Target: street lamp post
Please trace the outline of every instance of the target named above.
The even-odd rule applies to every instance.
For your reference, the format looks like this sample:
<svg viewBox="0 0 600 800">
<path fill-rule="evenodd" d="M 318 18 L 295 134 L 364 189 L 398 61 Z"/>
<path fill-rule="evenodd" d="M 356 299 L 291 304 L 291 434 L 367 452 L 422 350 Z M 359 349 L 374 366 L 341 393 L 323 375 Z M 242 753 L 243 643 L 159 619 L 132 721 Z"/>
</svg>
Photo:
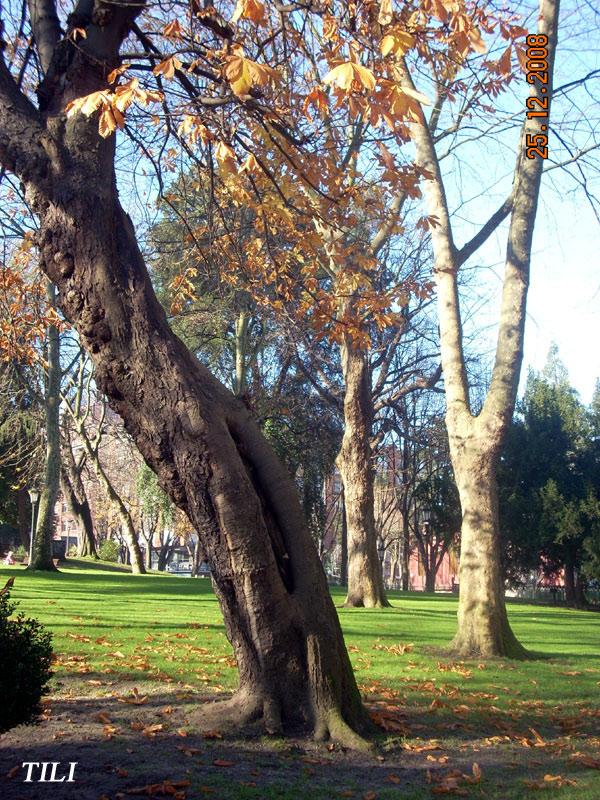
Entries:
<svg viewBox="0 0 600 800">
<path fill-rule="evenodd" d="M 38 502 L 40 494 L 36 488 L 30 488 L 28 491 L 32 509 L 32 516 L 30 540 L 29 566 L 31 566 L 33 559 L 33 551 L 35 531 L 35 522 L 36 506 Z"/>
</svg>

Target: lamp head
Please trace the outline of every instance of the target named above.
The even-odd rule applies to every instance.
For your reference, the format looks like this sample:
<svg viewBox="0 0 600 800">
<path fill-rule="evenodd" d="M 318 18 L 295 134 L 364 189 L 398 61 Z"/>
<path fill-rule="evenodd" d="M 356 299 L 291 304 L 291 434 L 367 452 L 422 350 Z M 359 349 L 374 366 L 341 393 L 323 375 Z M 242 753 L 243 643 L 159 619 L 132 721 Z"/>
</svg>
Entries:
<svg viewBox="0 0 600 800">
<path fill-rule="evenodd" d="M 35 488 L 32 488 L 28 490 L 29 497 L 32 504 L 33 505 L 35 505 L 38 501 L 39 500 L 40 494 L 39 490 Z"/>
</svg>

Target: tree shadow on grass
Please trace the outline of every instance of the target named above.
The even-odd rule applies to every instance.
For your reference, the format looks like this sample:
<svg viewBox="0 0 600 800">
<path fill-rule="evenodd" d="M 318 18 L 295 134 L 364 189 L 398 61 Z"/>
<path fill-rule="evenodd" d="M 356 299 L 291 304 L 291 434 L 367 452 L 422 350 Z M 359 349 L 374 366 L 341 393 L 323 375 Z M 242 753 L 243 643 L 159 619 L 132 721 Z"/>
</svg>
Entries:
<svg viewBox="0 0 600 800">
<path fill-rule="evenodd" d="M 449 708 L 438 708 L 434 714 L 416 706 L 403 709 L 400 717 L 408 729 L 406 735 L 377 736 L 379 749 L 370 755 L 349 752 L 292 735 L 289 739 L 265 737 L 257 726 L 240 732 L 199 732 L 191 728 L 186 718 L 207 695 L 194 694 L 176 686 L 146 697 L 140 691 L 135 702 L 121 702 L 136 697 L 124 684 L 116 696 L 92 698 L 54 698 L 47 719 L 36 726 L 21 726 L 0 737 L 0 796 L 5 800 L 42 800 L 46 795 L 58 800 L 95 800 L 104 795 L 112 799 L 122 792 L 124 797 L 137 788 L 166 781 L 189 781 L 188 800 L 206 795 L 225 800 L 244 798 L 330 798 L 375 792 L 377 798 L 429 798 L 428 772 L 440 777 L 451 768 L 470 774 L 475 760 L 492 786 L 507 780 L 506 770 L 512 765 L 515 786 L 524 777 L 532 777 L 531 752 L 535 753 L 534 775 L 548 771 L 557 751 L 549 745 L 556 730 L 549 718 L 546 727 L 534 714 L 525 714 L 518 721 L 498 714 L 496 718 L 458 720 Z M 77 762 L 75 784 L 24 784 L 25 770 L 20 766 L 24 762 L 59 761 L 62 775 L 69 762 Z M 499 737 L 496 746 L 481 745 L 483 736 Z M 535 748 L 533 726 L 547 746 Z M 526 736 L 533 743 L 525 747 L 510 736 Z M 503 797 L 502 793 L 485 796 Z"/>
</svg>

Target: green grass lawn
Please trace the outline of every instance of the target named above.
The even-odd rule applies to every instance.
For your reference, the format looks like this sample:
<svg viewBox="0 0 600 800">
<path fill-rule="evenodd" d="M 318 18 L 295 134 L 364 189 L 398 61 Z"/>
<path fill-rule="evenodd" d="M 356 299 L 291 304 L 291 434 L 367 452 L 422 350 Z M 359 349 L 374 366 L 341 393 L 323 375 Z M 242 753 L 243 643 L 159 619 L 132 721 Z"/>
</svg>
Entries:
<svg viewBox="0 0 600 800">
<path fill-rule="evenodd" d="M 443 782 L 445 774 L 457 764 L 477 762 L 483 771 L 481 782 L 470 784 L 460 779 L 458 788 L 472 796 L 507 800 L 538 797 L 541 789 L 527 787 L 526 780 L 541 781 L 546 774 L 577 782 L 559 786 L 560 781 L 547 781 L 546 795 L 583 800 L 600 800 L 600 770 L 581 766 L 579 753 L 600 759 L 600 614 L 518 603 L 508 605 L 515 634 L 536 657 L 528 661 L 456 662 L 440 652 L 455 630 L 456 601 L 454 597 L 391 593 L 392 608 L 380 610 L 338 609 L 360 689 L 374 714 L 388 726 L 378 741 L 380 756 L 394 764 L 393 776 L 406 767 L 412 776 L 400 790 L 389 773 L 381 786 L 364 786 L 348 764 L 347 783 L 309 784 L 312 797 L 364 797 L 372 790 L 376 797 L 430 798 L 453 783 Z M 0 568 L 0 586 L 9 575 L 16 578 L 12 597 L 28 615 L 36 616 L 53 631 L 57 661 L 52 696 L 84 698 L 115 694 L 120 685 L 139 686 L 141 691 L 169 687 L 178 692 L 224 692 L 236 687 L 236 673 L 217 604 L 207 579 L 194 580 L 166 575 L 132 576 L 119 570 L 93 567 L 85 562 L 73 562 L 56 574 L 30 575 L 21 568 Z M 271 781 L 267 787 L 255 788 L 242 780 L 232 794 L 216 775 L 203 787 L 215 797 L 304 797 L 307 790 Z M 333 589 L 335 601 L 343 602 L 342 590 Z M 277 744 L 270 740 L 264 747 L 272 750 Z"/>
</svg>

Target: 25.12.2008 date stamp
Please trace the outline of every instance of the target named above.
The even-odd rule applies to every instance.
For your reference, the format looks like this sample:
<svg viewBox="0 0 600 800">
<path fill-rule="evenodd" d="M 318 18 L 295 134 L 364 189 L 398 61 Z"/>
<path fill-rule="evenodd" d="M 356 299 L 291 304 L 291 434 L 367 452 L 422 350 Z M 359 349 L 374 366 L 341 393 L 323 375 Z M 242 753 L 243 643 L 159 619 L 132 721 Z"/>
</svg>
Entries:
<svg viewBox="0 0 600 800">
<path fill-rule="evenodd" d="M 548 117 L 549 105 L 548 82 L 548 37 L 544 34 L 533 34 L 526 37 L 527 48 L 526 79 L 529 84 L 539 84 L 539 91 L 538 95 L 528 97 L 526 101 L 528 119 L 540 118 L 540 133 L 526 135 L 526 154 L 528 158 L 532 159 L 538 156 L 545 160 L 548 156 Z"/>
</svg>

